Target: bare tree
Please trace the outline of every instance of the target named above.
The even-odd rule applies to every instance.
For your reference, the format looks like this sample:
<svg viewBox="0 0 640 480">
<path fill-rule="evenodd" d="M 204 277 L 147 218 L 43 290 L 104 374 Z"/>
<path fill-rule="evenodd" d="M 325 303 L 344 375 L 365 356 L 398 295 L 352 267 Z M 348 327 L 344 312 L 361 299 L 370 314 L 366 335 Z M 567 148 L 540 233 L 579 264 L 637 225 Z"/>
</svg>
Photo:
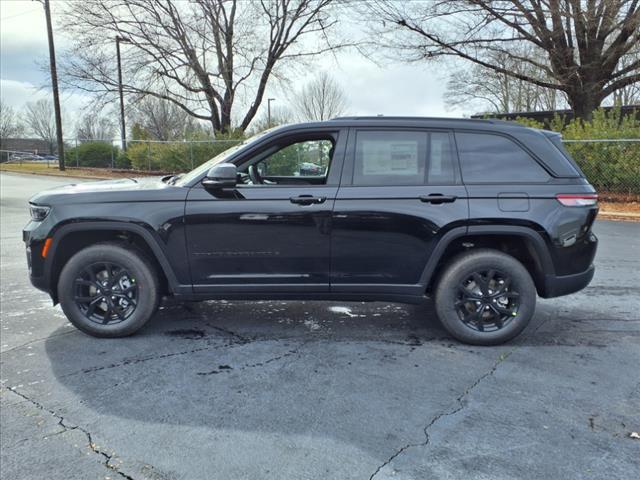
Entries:
<svg viewBox="0 0 640 480">
<path fill-rule="evenodd" d="M 635 82 L 624 87 L 614 92 L 607 100 L 614 105 L 618 106 L 625 105 L 640 105 L 640 82 Z M 620 67 L 624 68 L 640 61 L 640 43 L 633 50 L 630 54 L 622 58 L 621 61 Z"/>
<path fill-rule="evenodd" d="M 14 137 L 19 135 L 23 132 L 23 127 L 16 114 L 13 108 L 0 100 L 0 142 L 3 142 L 5 139 Z"/>
<path fill-rule="evenodd" d="M 329 8 L 335 0 L 197 0 L 187 3 L 156 0 L 88 0 L 69 4 L 64 19 L 66 28 L 75 41 L 75 46 L 65 65 L 66 83 L 91 92 L 109 96 L 117 91 L 116 69 L 114 65 L 114 37 L 119 36 L 126 39 L 123 61 L 124 93 L 130 95 L 151 95 L 173 103 L 194 118 L 209 121 L 215 131 L 226 132 L 230 130 L 233 118 L 237 118 L 239 128 L 245 130 L 253 119 L 262 101 L 267 84 L 272 77 L 282 75 L 286 64 L 338 48 L 327 41 L 336 21 L 329 16 Z"/>
<path fill-rule="evenodd" d="M 6 147 L 6 139 L 15 137 L 21 134 L 23 130 L 23 127 L 12 108 L 1 100 L 0 101 L 0 161 L 4 161 L 8 160 L 9 156 L 8 152 L 2 152 Z"/>
<path fill-rule="evenodd" d="M 624 65 L 620 62 L 640 40 L 640 0 L 436 0 L 428 2 L 396 2 L 392 0 L 372 0 L 369 4 L 378 45 L 389 45 L 398 57 L 408 61 L 417 61 L 440 57 L 456 57 L 488 69 L 545 88 L 564 92 L 570 105 L 578 117 L 589 118 L 592 112 L 606 97 L 623 88 L 640 81 L 640 59 Z M 535 73 L 524 73 L 506 68 L 493 60 L 490 54 L 507 55 L 511 60 L 532 66 Z"/>
<path fill-rule="evenodd" d="M 271 109 L 270 119 L 265 111 L 258 115 L 256 117 L 251 126 L 251 133 L 258 133 L 274 127 L 294 122 L 293 121 L 293 116 L 288 109 L 280 106 L 276 106 Z"/>
<path fill-rule="evenodd" d="M 143 129 L 149 134 L 151 138 L 158 140 L 168 140 L 183 139 L 187 137 L 189 133 L 198 129 L 198 124 L 196 119 L 173 103 L 153 96 L 147 96 L 133 105 L 133 111 L 130 115 L 133 122 Z"/>
<path fill-rule="evenodd" d="M 50 153 L 56 152 L 56 145 L 57 133 L 55 115 L 53 103 L 49 100 L 45 99 L 41 99 L 35 102 L 28 102 L 26 105 L 25 121 L 29 133 L 47 142 L 49 146 Z"/>
<path fill-rule="evenodd" d="M 293 100 L 296 116 L 303 121 L 321 121 L 333 118 L 342 115 L 346 112 L 348 103 L 345 93 L 337 82 L 326 72 L 322 72 L 313 80 L 297 92 Z"/>
<path fill-rule="evenodd" d="M 454 71 L 449 77 L 444 97 L 448 105 L 452 107 L 463 107 L 467 109 L 477 109 L 474 111 L 503 113 L 548 110 L 555 110 L 566 105 L 565 96 L 560 91 L 539 86 L 504 73 L 478 65 L 472 65 L 471 68 L 462 68 Z M 514 61 L 511 57 L 499 53 L 492 56 L 492 62 L 501 65 L 504 69 L 525 74 L 531 74 L 532 67 L 526 63 Z"/>
<path fill-rule="evenodd" d="M 116 134 L 116 129 L 113 121 L 109 118 L 105 116 L 100 116 L 92 114 L 85 114 L 76 125 L 76 137 L 80 142 L 95 141 L 106 141 L 111 142 Z"/>
</svg>

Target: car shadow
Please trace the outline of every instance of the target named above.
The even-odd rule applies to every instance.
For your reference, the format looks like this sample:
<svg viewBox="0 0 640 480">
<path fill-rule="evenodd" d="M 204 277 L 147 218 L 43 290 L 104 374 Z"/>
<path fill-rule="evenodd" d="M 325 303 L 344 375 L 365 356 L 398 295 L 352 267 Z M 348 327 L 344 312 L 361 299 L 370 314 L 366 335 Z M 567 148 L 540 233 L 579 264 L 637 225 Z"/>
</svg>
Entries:
<svg viewBox="0 0 640 480">
<path fill-rule="evenodd" d="M 267 435 L 305 435 L 313 423 L 314 436 L 337 438 L 341 443 L 374 450 L 387 441 L 380 436 L 402 424 L 406 435 L 415 434 L 409 418 L 419 423 L 455 401 L 461 392 L 505 357 L 504 353 L 526 346 L 559 346 L 592 341 L 588 333 L 581 334 L 579 322 L 563 322 L 554 309 L 543 305 L 524 335 L 506 345 L 495 347 L 475 347 L 456 342 L 440 327 L 431 304 L 413 305 L 378 303 L 286 302 L 219 302 L 165 306 L 139 334 L 123 339 L 96 339 L 78 332 L 64 335 L 51 334 L 44 345 L 55 377 L 82 405 L 102 414 L 138 422 L 196 427 L 205 427 L 206 431 L 261 432 Z"/>
</svg>

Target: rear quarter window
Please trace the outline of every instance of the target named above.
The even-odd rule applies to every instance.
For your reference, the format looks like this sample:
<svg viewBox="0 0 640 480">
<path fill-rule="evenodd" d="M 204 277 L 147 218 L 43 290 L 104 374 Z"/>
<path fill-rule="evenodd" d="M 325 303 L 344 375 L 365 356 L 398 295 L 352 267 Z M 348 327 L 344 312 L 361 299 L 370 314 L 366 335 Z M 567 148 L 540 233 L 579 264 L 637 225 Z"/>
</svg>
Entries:
<svg viewBox="0 0 640 480">
<path fill-rule="evenodd" d="M 547 182 L 550 178 L 548 173 L 537 163 L 535 159 L 516 142 L 504 136 L 492 134 L 458 132 L 455 136 L 460 159 L 463 179 L 465 183 L 540 183 Z"/>
</svg>

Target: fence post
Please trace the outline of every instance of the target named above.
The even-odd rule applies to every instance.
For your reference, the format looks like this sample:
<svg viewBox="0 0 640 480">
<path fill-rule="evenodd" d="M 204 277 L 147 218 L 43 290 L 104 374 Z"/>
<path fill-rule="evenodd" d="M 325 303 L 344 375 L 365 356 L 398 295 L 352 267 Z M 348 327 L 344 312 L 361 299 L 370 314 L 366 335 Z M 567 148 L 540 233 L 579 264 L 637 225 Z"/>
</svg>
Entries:
<svg viewBox="0 0 640 480">
<path fill-rule="evenodd" d="M 113 144 L 112 142 L 111 149 L 111 170 L 115 169 L 114 168 L 114 149 Z"/>
<path fill-rule="evenodd" d="M 75 150 L 76 164 L 76 168 L 79 168 L 79 162 L 78 145 L 78 140 L 76 137 L 75 142 Z"/>
<path fill-rule="evenodd" d="M 150 164 L 150 144 L 151 143 L 147 142 L 147 153 L 148 167 L 148 171 L 151 171 Z"/>
<path fill-rule="evenodd" d="M 194 167 L 193 148 L 193 143 L 191 140 L 189 143 L 190 151 L 191 168 L 193 171 Z"/>
</svg>

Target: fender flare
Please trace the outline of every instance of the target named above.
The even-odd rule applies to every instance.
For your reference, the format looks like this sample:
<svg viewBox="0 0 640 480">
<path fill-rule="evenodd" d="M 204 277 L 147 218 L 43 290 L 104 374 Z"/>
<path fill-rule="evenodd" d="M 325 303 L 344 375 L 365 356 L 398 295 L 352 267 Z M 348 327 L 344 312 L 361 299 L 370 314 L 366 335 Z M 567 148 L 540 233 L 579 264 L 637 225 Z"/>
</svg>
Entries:
<svg viewBox="0 0 640 480">
<path fill-rule="evenodd" d="M 457 227 L 450 230 L 441 237 L 427 263 L 420 278 L 420 284 L 426 288 L 432 279 L 433 274 L 437 266 L 441 260 L 447 247 L 455 240 L 461 237 L 467 236 L 488 235 L 496 236 L 505 235 L 522 237 L 530 241 L 540 262 L 540 266 L 543 276 L 540 280 L 544 281 L 544 274 L 555 274 L 555 270 L 549 249 L 543 237 L 531 227 L 494 224 L 492 225 L 477 225 L 465 227 Z"/>
<path fill-rule="evenodd" d="M 143 225 L 134 223 L 118 221 L 82 221 L 64 225 L 56 229 L 52 234 L 52 242 L 49 252 L 51 261 L 45 262 L 44 275 L 51 288 L 51 291 L 55 293 L 55 287 L 52 283 L 53 267 L 57 249 L 66 236 L 72 233 L 85 231 L 108 230 L 114 230 L 128 232 L 139 235 L 146 243 L 150 248 L 167 279 L 170 291 L 176 293 L 184 291 L 185 287 L 179 283 L 171 265 L 168 260 L 164 251 L 152 232 L 149 227 L 145 228 Z"/>
</svg>

